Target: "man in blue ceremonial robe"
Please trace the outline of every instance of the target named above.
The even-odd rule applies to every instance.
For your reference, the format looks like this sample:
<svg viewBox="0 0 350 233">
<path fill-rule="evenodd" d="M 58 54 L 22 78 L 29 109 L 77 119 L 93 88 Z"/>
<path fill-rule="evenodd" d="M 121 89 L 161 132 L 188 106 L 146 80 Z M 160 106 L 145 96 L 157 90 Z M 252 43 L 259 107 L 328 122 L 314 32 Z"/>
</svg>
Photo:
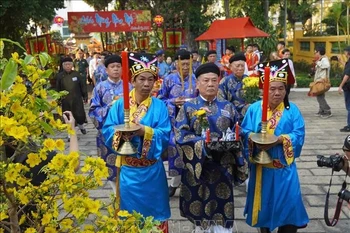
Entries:
<svg viewBox="0 0 350 233">
<path fill-rule="evenodd" d="M 270 77 L 267 116 L 267 133 L 275 135 L 278 139 L 277 142 L 266 145 L 255 143 L 250 139 L 253 134 L 261 132 L 262 110 L 262 101 L 256 102 L 249 107 L 242 123 L 242 127 L 245 137 L 248 157 L 251 162 L 250 169 L 249 184 L 245 209 L 246 221 L 250 226 L 259 227 L 261 233 L 269 233 L 278 227 L 278 233 L 296 233 L 298 228 L 302 228 L 306 226 L 309 221 L 302 199 L 301 191 L 295 158 L 299 157 L 304 143 L 305 131 L 304 119 L 296 105 L 288 102 L 287 85 L 294 84 L 290 81 L 295 79 L 288 76 L 287 68 L 288 64 L 287 60 L 279 60 L 269 63 L 271 70 Z M 265 164 L 258 163 L 254 158 L 261 150 L 265 150 L 271 158 L 272 162 Z"/>
<path fill-rule="evenodd" d="M 234 128 L 237 114 L 234 105 L 227 101 L 216 97 L 219 83 L 220 69 L 213 63 L 207 63 L 198 67 L 196 71 L 197 82 L 196 85 L 199 91 L 199 96 L 196 98 L 184 103 L 176 118 L 175 129 L 175 133 L 178 151 L 183 159 L 185 166 L 182 172 L 180 191 L 180 211 L 181 215 L 194 223 L 196 227 L 195 232 L 232 232 L 234 217 L 233 183 L 237 181 L 240 183 L 244 180 L 235 180 L 234 171 L 238 166 L 247 167 L 246 163 L 239 164 L 236 156 L 232 153 L 225 151 L 218 153 L 210 151 L 205 145 L 205 141 L 211 140 L 216 141 L 223 137 L 224 133 L 229 129 Z M 205 139 L 202 134 L 206 127 L 208 132 Z M 204 113 L 201 117 L 199 113 L 204 111 Z M 239 150 L 237 153 L 243 159 Z M 205 231 L 211 228 L 210 231 Z"/>
<path fill-rule="evenodd" d="M 158 76 L 157 60 L 154 55 L 143 53 L 129 53 L 129 63 L 131 74 L 132 83 L 134 88 L 130 93 L 130 121 L 140 127 L 133 135 L 131 142 L 137 150 L 137 154 L 127 155 L 118 155 L 116 164 L 120 172 L 118 192 L 120 189 L 120 209 L 125 210 L 131 213 L 134 211 L 141 213 L 144 217 L 152 216 L 157 220 L 166 222 L 170 215 L 170 209 L 166 175 L 161 155 L 168 145 L 171 128 L 168 112 L 164 103 L 158 99 L 150 96 L 151 91 L 155 81 Z M 108 114 L 102 130 L 107 146 L 115 151 L 119 149 L 124 139 L 127 135 L 123 135 L 115 129 L 116 125 L 124 124 L 124 103 L 123 99 L 119 99 L 112 106 Z"/>
<path fill-rule="evenodd" d="M 192 74 L 190 64 L 191 54 L 188 50 L 181 49 L 176 53 L 175 57 L 175 61 L 178 72 L 169 74 L 168 76 L 164 78 L 161 88 L 158 93 L 158 98 L 164 101 L 168 109 L 172 125 L 174 128 L 175 119 L 180 107 L 188 100 L 197 96 L 196 83 L 196 79 L 194 74 Z M 181 178 L 181 171 L 183 167 L 183 163 L 178 152 L 177 152 L 174 135 L 174 131 L 172 130 L 168 149 L 169 175 L 171 178 L 169 186 L 169 195 L 170 197 L 174 195 L 177 188 L 179 187 Z"/>
<path fill-rule="evenodd" d="M 95 126 L 98 131 L 96 139 L 97 149 L 97 154 L 104 159 L 108 168 L 109 174 L 108 180 L 115 193 L 115 188 L 116 168 L 115 163 L 116 159 L 116 155 L 114 151 L 107 147 L 106 147 L 104 138 L 102 134 L 102 127 L 107 116 L 109 110 L 116 100 L 123 96 L 123 80 L 121 80 L 122 70 L 122 61 L 120 56 L 116 55 L 111 55 L 105 59 L 106 73 L 107 71 L 108 76 L 107 80 L 101 82 L 96 85 L 93 90 L 91 100 L 90 108 L 88 114 Z M 132 86 L 129 82 L 129 92 L 132 88 Z"/>
<path fill-rule="evenodd" d="M 225 99 L 234 104 L 239 114 L 238 118 L 240 122 L 242 121 L 247 107 L 248 107 L 243 97 L 243 84 L 242 80 L 248 76 L 244 74 L 246 58 L 243 53 L 238 53 L 230 57 L 229 61 L 232 74 L 229 75 L 223 78 L 220 82 L 219 88 L 218 97 Z"/>
</svg>

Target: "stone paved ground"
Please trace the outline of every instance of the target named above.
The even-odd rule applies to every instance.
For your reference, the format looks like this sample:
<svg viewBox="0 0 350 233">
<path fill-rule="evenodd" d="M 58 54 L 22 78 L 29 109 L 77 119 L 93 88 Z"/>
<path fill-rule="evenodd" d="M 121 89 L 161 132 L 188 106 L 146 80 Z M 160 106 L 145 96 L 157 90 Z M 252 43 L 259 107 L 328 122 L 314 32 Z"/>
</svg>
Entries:
<svg viewBox="0 0 350 233">
<path fill-rule="evenodd" d="M 292 91 L 289 98 L 298 105 L 304 117 L 306 124 L 306 138 L 301 157 L 297 161 L 299 176 L 301 184 L 304 203 L 310 218 L 310 222 L 306 229 L 299 230 L 299 232 L 321 233 L 328 232 L 332 233 L 337 232 L 341 233 L 350 232 L 350 206 L 344 203 L 338 224 L 332 228 L 326 226 L 323 217 L 325 196 L 330 178 L 331 169 L 326 168 L 318 168 L 316 162 L 316 155 L 320 154 L 325 155 L 329 155 L 342 152 L 341 149 L 344 139 L 347 133 L 340 133 L 339 129 L 343 127 L 346 123 L 346 114 L 343 97 L 336 92 L 328 92 L 326 98 L 332 109 L 333 117 L 326 119 L 322 119 L 313 115 L 318 111 L 318 105 L 316 99 L 307 97 L 306 92 L 299 92 Z M 259 232 L 254 228 L 249 227 L 244 220 L 243 212 L 245 201 L 245 187 L 239 187 L 235 189 L 236 224 L 234 232 L 247 233 Z M 178 205 L 178 199 L 179 191 L 177 191 L 174 197 L 171 198 L 171 218 L 169 225 L 171 233 L 181 233 L 192 232 L 192 225 L 185 219 L 180 216 Z M 95 138 L 96 132 L 90 120 L 86 127 L 88 132 L 86 135 L 78 134 L 80 150 L 88 155 L 96 155 L 96 147 Z M 341 184 L 344 178 L 344 173 L 336 173 L 333 179 L 333 185 L 331 190 L 330 215 L 333 215 L 335 206 L 337 199 L 337 194 L 341 187 Z M 108 202 L 111 189 L 107 183 L 102 189 L 91 191 L 91 196 Z M 59 137 L 65 137 L 62 133 Z"/>
</svg>

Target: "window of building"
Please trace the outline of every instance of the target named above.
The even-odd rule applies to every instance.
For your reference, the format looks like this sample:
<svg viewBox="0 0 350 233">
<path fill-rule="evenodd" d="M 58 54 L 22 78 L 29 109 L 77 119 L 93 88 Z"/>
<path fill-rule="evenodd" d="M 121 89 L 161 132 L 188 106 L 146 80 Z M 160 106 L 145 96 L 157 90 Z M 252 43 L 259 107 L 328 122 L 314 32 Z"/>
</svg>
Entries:
<svg viewBox="0 0 350 233">
<path fill-rule="evenodd" d="M 326 48 L 326 43 L 324 42 L 314 42 L 314 47 L 315 49 L 319 47 L 322 47 Z"/>
<path fill-rule="evenodd" d="M 345 42 L 333 42 L 332 41 L 331 46 L 332 44 L 331 53 L 342 53 L 345 47 L 347 46 Z"/>
<path fill-rule="evenodd" d="M 300 43 L 300 50 L 303 51 L 310 51 L 310 42 L 308 41 L 303 41 L 301 42 Z"/>
</svg>

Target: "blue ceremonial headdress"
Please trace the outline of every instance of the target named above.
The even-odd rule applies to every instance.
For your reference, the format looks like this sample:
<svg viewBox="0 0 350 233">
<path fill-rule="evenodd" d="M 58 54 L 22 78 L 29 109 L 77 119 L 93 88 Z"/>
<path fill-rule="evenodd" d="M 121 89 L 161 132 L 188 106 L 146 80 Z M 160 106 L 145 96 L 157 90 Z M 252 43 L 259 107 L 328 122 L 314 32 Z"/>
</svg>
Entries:
<svg viewBox="0 0 350 233">
<path fill-rule="evenodd" d="M 142 53 L 129 53 L 129 67 L 131 72 L 131 76 L 133 80 L 138 74 L 145 72 L 149 72 L 156 78 L 158 77 L 157 58 L 154 54 Z"/>
<path fill-rule="evenodd" d="M 282 59 L 274 61 L 266 62 L 258 64 L 258 71 L 260 72 L 260 76 L 259 87 L 262 88 L 263 86 L 264 80 L 265 68 L 266 66 L 270 67 L 270 82 L 278 81 L 286 83 L 287 85 L 291 85 L 295 83 L 295 78 L 290 69 L 288 59 Z"/>
<path fill-rule="evenodd" d="M 259 86 L 259 88 L 263 88 L 264 79 L 265 71 L 265 67 L 268 66 L 270 67 L 270 74 L 269 81 L 272 82 L 282 82 L 286 84 L 286 94 L 284 100 L 285 109 L 289 110 L 290 107 L 288 97 L 290 90 L 291 84 L 292 86 L 295 82 L 295 78 L 289 67 L 289 63 L 288 59 L 279 59 L 281 60 L 272 61 L 258 64 L 258 69 L 260 73 Z"/>
</svg>

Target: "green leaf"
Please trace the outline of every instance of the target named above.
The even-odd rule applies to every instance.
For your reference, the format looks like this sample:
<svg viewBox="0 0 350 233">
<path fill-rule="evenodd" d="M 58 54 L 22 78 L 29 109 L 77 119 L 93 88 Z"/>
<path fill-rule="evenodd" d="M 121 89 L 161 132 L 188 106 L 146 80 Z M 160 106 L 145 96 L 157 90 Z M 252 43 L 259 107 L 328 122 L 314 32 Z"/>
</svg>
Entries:
<svg viewBox="0 0 350 233">
<path fill-rule="evenodd" d="M 20 43 L 13 41 L 9 39 L 4 38 L 0 38 L 0 41 L 5 41 L 16 45 L 24 51 L 26 51 L 26 49 L 20 45 Z"/>
<path fill-rule="evenodd" d="M 42 53 L 40 54 L 39 55 L 40 62 L 42 67 L 45 67 L 46 66 L 48 61 L 47 57 L 43 54 Z"/>
<path fill-rule="evenodd" d="M 64 96 L 68 95 L 69 92 L 67 91 L 62 91 L 58 92 L 54 90 L 49 90 L 47 91 L 49 95 L 50 96 L 54 99 L 56 100 Z"/>
<path fill-rule="evenodd" d="M 48 102 L 47 101 L 40 98 L 36 98 L 35 101 L 36 106 L 41 110 L 44 111 L 48 111 L 50 110 L 50 106 Z"/>
<path fill-rule="evenodd" d="M 27 65 L 32 63 L 34 59 L 34 56 L 30 55 L 26 55 L 25 59 L 24 60 L 24 64 Z"/>
<path fill-rule="evenodd" d="M 41 120 L 39 121 L 41 125 L 47 133 L 51 134 L 52 136 L 54 133 L 54 132 L 52 128 L 49 124 L 44 121 Z"/>
<path fill-rule="evenodd" d="M 51 69 L 47 69 L 47 71 L 46 69 L 42 75 L 43 78 L 49 78 L 53 72 L 53 70 Z"/>
<path fill-rule="evenodd" d="M 18 64 L 11 58 L 6 65 L 5 68 L 3 75 L 1 79 L 1 84 L 0 89 L 1 91 L 4 90 L 8 89 L 13 83 L 14 82 L 17 75 L 17 72 Z"/>
<path fill-rule="evenodd" d="M 0 63 L 0 70 L 4 70 L 5 67 L 8 62 L 9 61 L 5 58 L 1 58 Z"/>
</svg>

